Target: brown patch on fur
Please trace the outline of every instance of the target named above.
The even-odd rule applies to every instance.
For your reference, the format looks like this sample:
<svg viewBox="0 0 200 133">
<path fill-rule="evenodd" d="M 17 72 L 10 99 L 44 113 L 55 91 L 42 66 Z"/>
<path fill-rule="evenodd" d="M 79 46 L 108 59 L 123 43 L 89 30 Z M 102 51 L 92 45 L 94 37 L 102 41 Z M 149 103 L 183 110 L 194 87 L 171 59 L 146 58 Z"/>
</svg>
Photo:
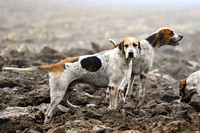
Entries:
<svg viewBox="0 0 200 133">
<path fill-rule="evenodd" d="M 181 83 L 182 85 L 186 85 L 187 78 L 185 78 L 181 80 Z"/>
<path fill-rule="evenodd" d="M 136 38 L 130 37 L 125 38 L 122 42 L 121 42 L 118 44 L 117 44 L 110 49 L 113 49 L 119 46 L 120 44 L 124 46 L 126 44 L 132 45 L 134 41 L 138 46 L 139 47 L 140 47 L 140 43 Z M 132 38 L 132 42 L 131 40 Z"/>
<path fill-rule="evenodd" d="M 139 46 L 139 42 L 136 38 L 130 37 L 126 38 L 125 37 L 123 45 L 127 44 L 132 45 L 133 45 L 133 41 L 134 42 Z"/>
<path fill-rule="evenodd" d="M 186 88 L 186 84 L 187 78 L 185 78 L 181 80 L 180 83 L 179 87 L 180 89 L 180 97 L 181 95 L 184 99 L 189 93 L 189 92 Z"/>
<path fill-rule="evenodd" d="M 54 65 L 50 65 L 38 66 L 37 69 L 42 70 L 48 70 L 52 71 L 54 76 L 58 74 L 59 73 L 63 72 L 64 70 L 64 64 L 67 63 L 72 63 L 76 61 L 79 61 L 77 60 L 81 57 L 72 57 L 74 58 L 69 58 L 61 61 L 59 62 Z"/>
<path fill-rule="evenodd" d="M 173 35 L 171 34 L 172 32 L 172 30 L 166 28 L 164 29 L 160 29 L 162 30 L 158 31 L 157 37 L 162 44 L 167 44 L 170 39 L 170 37 L 171 39 Z"/>
<path fill-rule="evenodd" d="M 40 66 L 36 67 L 37 69 L 42 70 L 48 70 L 52 71 L 54 69 L 54 65 L 43 65 L 45 66 Z"/>
<path fill-rule="evenodd" d="M 181 102 L 184 102 L 189 103 L 191 100 L 192 96 L 196 93 L 196 89 L 192 90 L 188 90 L 186 87 L 187 85 L 186 80 L 187 82 L 187 78 L 183 79 L 180 81 L 180 90 Z"/>
</svg>

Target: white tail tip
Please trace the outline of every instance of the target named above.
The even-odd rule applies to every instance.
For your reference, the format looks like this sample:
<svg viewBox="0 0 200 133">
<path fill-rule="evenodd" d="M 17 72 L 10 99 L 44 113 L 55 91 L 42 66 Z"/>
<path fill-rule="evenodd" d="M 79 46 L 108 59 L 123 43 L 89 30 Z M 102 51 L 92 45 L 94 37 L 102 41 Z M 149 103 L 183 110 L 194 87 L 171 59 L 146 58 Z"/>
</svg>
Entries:
<svg viewBox="0 0 200 133">
<path fill-rule="evenodd" d="M 20 68 L 8 67 L 4 67 L 3 70 L 7 70 L 18 71 L 29 71 L 38 70 L 34 67 L 28 68 Z"/>
</svg>

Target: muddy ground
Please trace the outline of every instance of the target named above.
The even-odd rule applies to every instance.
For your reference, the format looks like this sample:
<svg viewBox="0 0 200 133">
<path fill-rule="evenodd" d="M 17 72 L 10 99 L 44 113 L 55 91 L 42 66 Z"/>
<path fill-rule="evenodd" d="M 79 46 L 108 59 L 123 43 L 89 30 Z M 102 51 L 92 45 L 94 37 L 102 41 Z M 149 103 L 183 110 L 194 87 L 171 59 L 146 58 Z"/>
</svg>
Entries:
<svg viewBox="0 0 200 133">
<path fill-rule="evenodd" d="M 177 9 L 167 7 L 163 8 L 149 8 L 143 7 L 143 10 L 136 6 L 130 7 L 123 11 L 119 10 L 120 5 L 108 6 L 99 5 L 91 6 L 91 0 L 89 5 L 83 3 L 84 7 L 76 6 L 77 2 L 67 3 L 70 1 L 63 1 L 59 4 L 46 1 L 42 2 L 32 1 L 11 1 L 5 2 L 1 1 L 0 32 L 0 46 L 1 50 L 0 61 L 0 132 L 34 133 L 43 132 L 49 132 L 58 133 L 74 131 L 87 132 L 140 132 L 196 132 L 200 131 L 200 96 L 194 95 L 190 103 L 180 103 L 176 101 L 179 97 L 178 82 L 179 80 L 200 69 L 200 62 L 199 43 L 200 30 L 198 27 L 200 23 L 198 15 L 200 12 L 196 7 L 177 7 Z M 62 101 L 50 124 L 43 124 L 44 120 L 44 114 L 50 101 L 48 81 L 49 76 L 48 71 L 20 72 L 2 71 L 2 67 L 6 66 L 23 67 L 52 64 L 68 57 L 95 53 L 113 47 L 108 41 L 109 38 L 113 38 L 118 42 L 128 36 L 134 36 L 141 40 L 162 26 L 167 26 L 184 35 L 184 37 L 179 46 L 175 47 L 168 46 L 160 48 L 156 53 L 153 67 L 149 75 L 147 86 L 147 95 L 146 99 L 139 99 L 138 96 L 139 81 L 136 79 L 134 86 L 133 96 L 128 99 L 126 103 L 119 102 L 119 107 L 115 110 L 108 110 L 108 101 L 105 97 L 106 88 L 99 88 L 86 84 L 76 84 L 75 90 L 69 98 L 72 103 L 81 107 L 82 115 L 75 111 L 65 107 L 65 101 Z"/>
</svg>

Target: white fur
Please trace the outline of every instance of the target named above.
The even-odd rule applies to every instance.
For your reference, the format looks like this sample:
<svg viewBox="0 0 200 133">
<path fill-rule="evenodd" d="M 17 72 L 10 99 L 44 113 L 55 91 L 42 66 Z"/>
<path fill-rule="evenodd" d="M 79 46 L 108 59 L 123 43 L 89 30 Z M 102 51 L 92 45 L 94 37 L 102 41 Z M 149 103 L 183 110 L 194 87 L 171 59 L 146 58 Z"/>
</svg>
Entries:
<svg viewBox="0 0 200 133">
<path fill-rule="evenodd" d="M 189 76 L 188 77 L 186 81 L 187 86 L 186 87 L 187 89 L 191 91 L 192 90 L 196 90 L 199 95 L 200 95 L 200 70 L 198 71 L 197 71 L 193 73 Z"/>
<path fill-rule="evenodd" d="M 134 79 L 135 75 L 139 75 L 142 76 L 140 84 L 139 95 L 140 98 L 144 98 L 146 94 L 146 90 L 145 87 L 148 75 L 148 73 L 151 68 L 152 67 L 154 58 L 155 52 L 161 45 L 167 45 L 165 44 L 159 44 L 154 47 L 145 39 L 144 39 L 140 41 L 140 43 L 141 49 L 139 57 L 135 59 L 132 59 L 133 63 L 132 64 L 132 73 L 130 79 L 128 81 L 128 86 L 127 91 L 124 98 L 122 98 L 122 100 L 126 101 L 127 96 L 132 94 Z M 174 33 L 174 37 L 175 39 L 180 41 L 182 38 L 178 35 Z M 124 90 L 125 86 L 121 88 L 118 89 L 120 89 L 119 93 L 124 92 Z M 153 33 L 156 33 L 162 29 L 164 28 L 162 28 Z M 119 94 L 122 95 L 124 94 Z M 125 84 L 124 82 L 123 84 Z M 126 82 L 127 84 L 127 81 Z"/>
</svg>

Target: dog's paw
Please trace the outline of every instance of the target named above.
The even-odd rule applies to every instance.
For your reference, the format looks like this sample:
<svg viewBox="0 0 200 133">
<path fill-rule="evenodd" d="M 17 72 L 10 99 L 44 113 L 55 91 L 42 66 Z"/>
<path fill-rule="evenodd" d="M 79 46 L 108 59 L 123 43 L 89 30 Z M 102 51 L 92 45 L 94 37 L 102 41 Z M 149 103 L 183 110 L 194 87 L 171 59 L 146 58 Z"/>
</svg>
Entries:
<svg viewBox="0 0 200 133">
<path fill-rule="evenodd" d="M 119 90 L 119 98 L 120 100 L 125 102 L 124 91 L 120 89 Z"/>
<path fill-rule="evenodd" d="M 117 106 L 112 106 L 110 105 L 108 106 L 109 110 L 113 110 L 117 109 Z"/>
<path fill-rule="evenodd" d="M 44 125 L 45 124 L 49 124 L 51 119 L 49 116 L 45 115 Z"/>
<path fill-rule="evenodd" d="M 143 98 L 143 94 L 140 92 L 138 96 L 139 98 Z"/>
<path fill-rule="evenodd" d="M 146 96 L 145 92 L 139 91 L 139 98 L 145 98 Z"/>
</svg>

